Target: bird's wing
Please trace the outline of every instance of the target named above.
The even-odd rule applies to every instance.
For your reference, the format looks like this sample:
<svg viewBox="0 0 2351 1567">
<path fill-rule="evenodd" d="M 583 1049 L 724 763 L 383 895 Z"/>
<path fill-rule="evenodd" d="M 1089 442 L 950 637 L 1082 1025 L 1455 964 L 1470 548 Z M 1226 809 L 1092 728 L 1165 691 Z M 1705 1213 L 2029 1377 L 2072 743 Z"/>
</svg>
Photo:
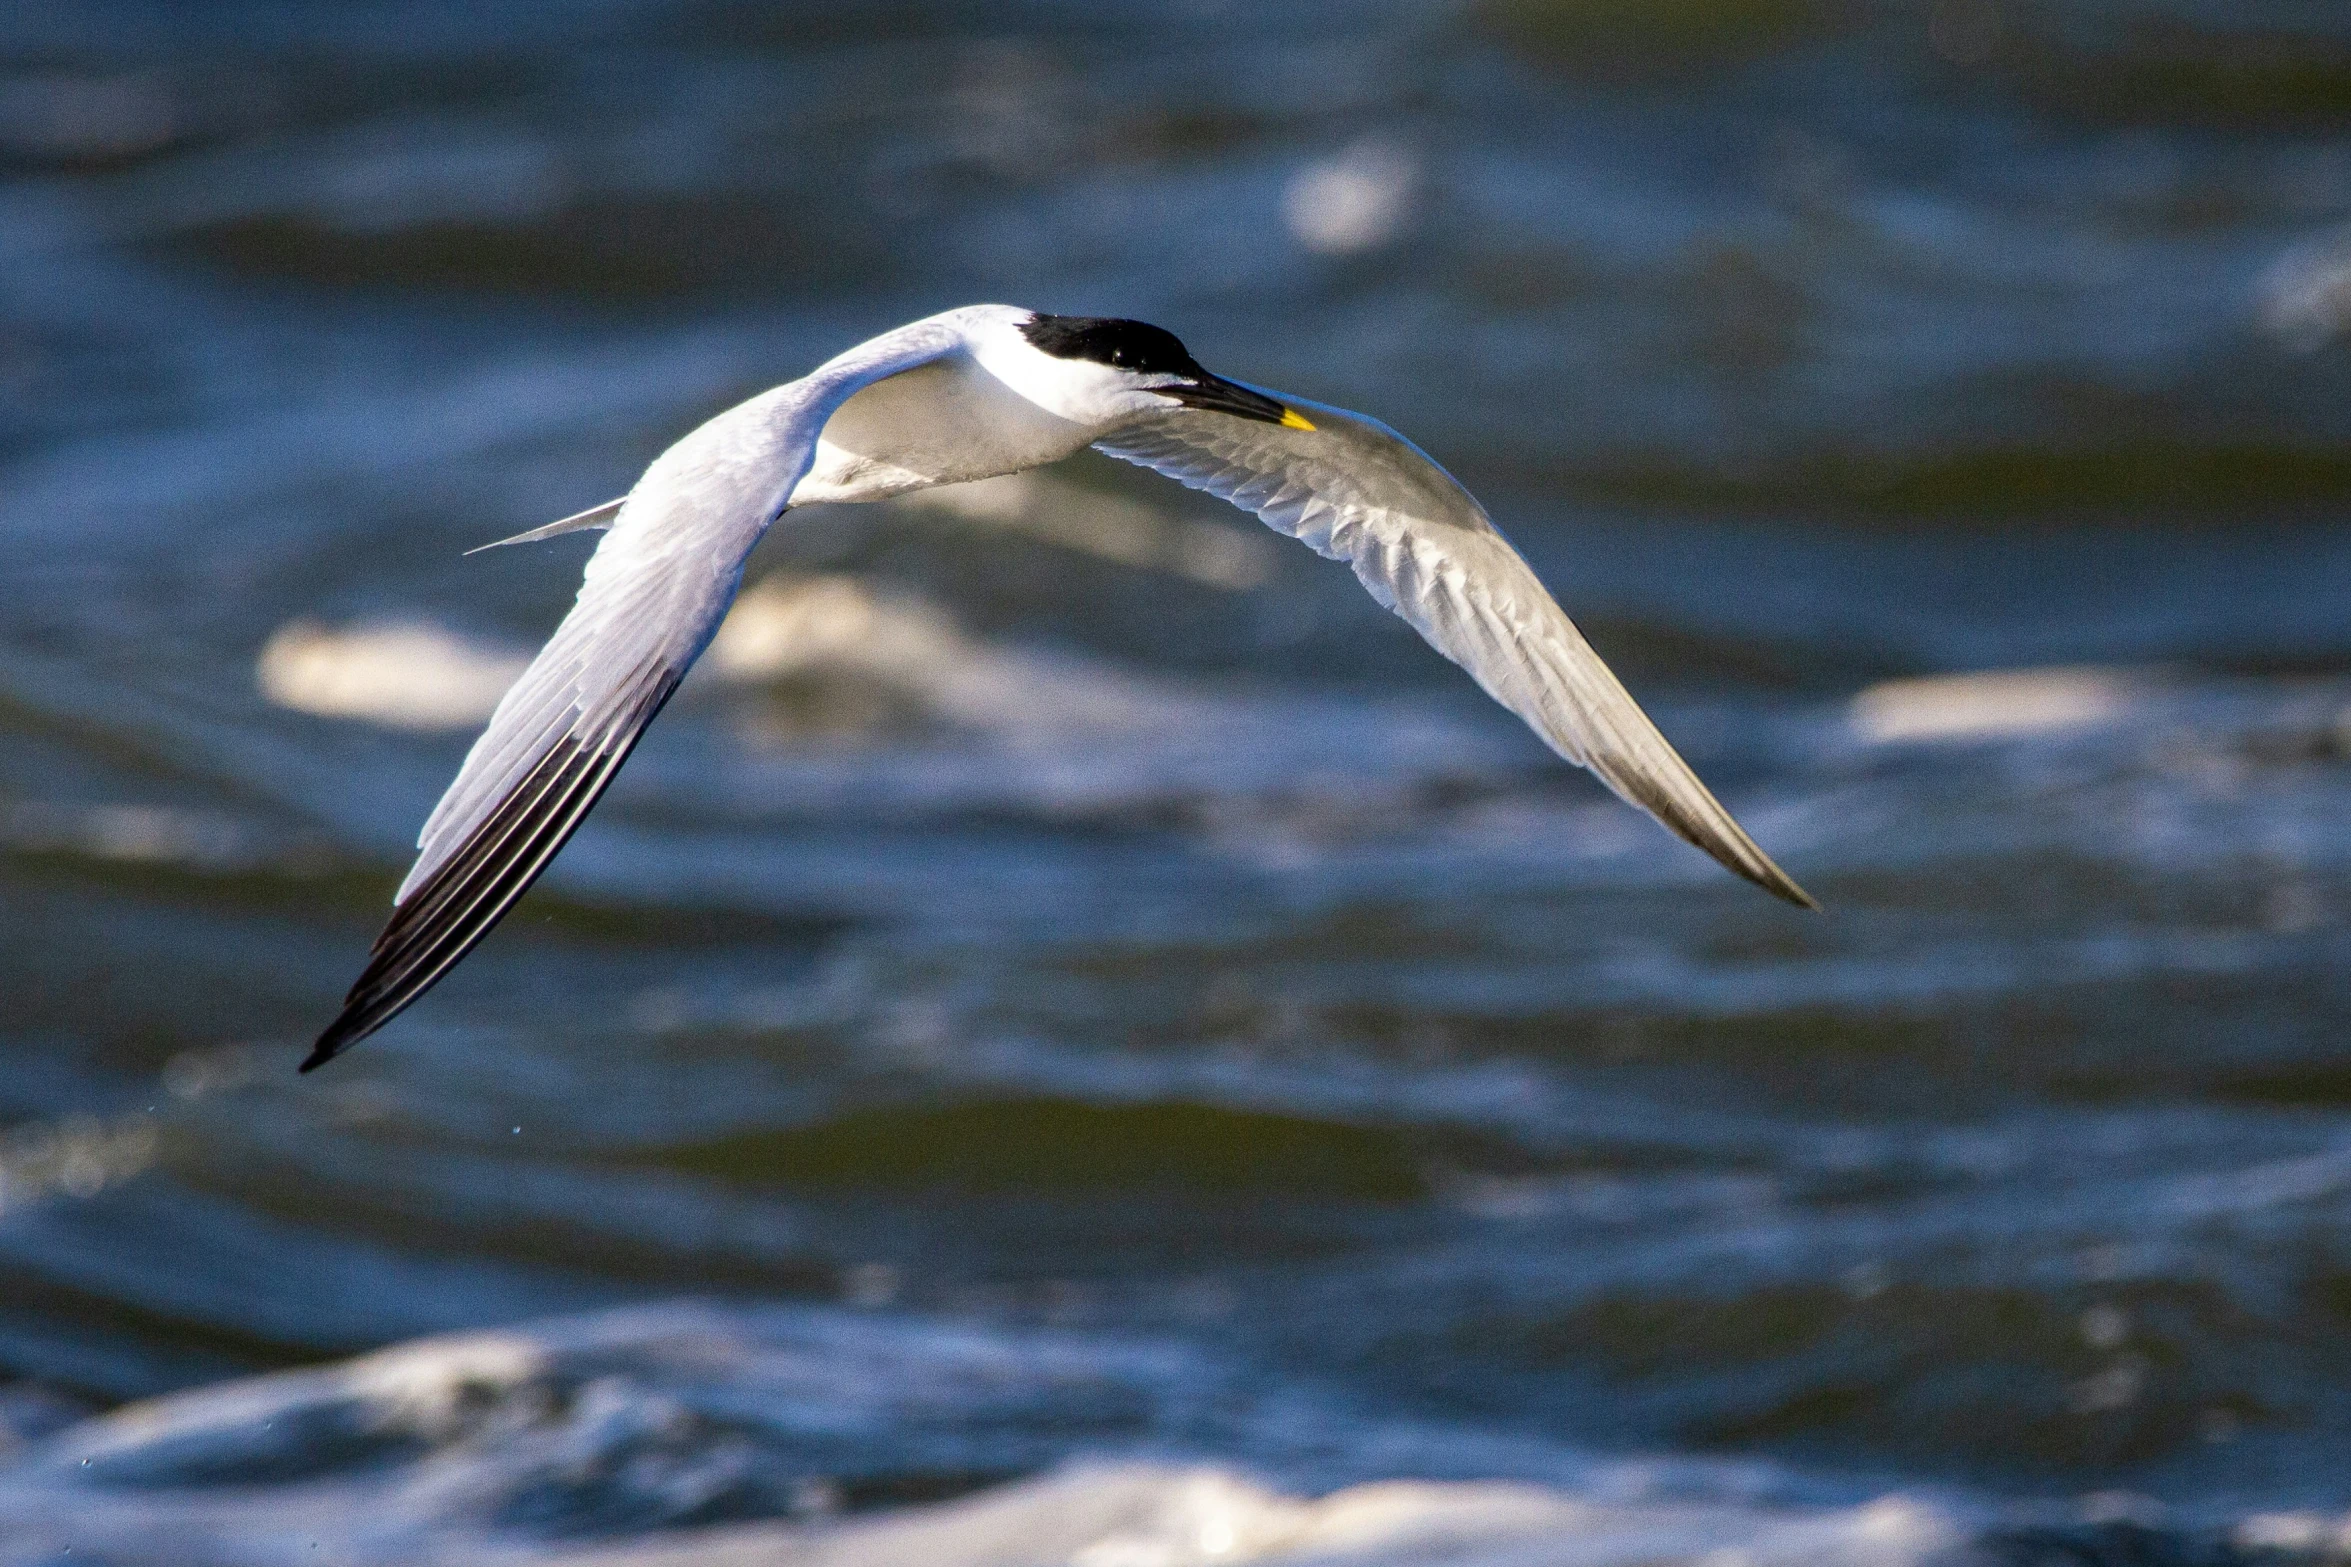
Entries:
<svg viewBox="0 0 2351 1567">
<path fill-rule="evenodd" d="M 1330 558 L 1347 561 L 1374 598 L 1400 616 L 1568 760 L 1587 767 L 1618 794 L 1733 871 L 1792 903 L 1815 908 L 1814 901 L 1757 846 L 1659 732 L 1471 495 L 1429 457 L 1386 425 L 1365 416 L 1268 392 L 1306 417 L 1311 430 L 1183 408 L 1148 417 L 1096 443 L 1097 449 L 1225 499 Z"/>
<path fill-rule="evenodd" d="M 541 526 L 467 550 L 468 555 L 506 546 L 538 542 L 573 532 L 611 528 L 628 497 L 622 496 Z"/>
<path fill-rule="evenodd" d="M 952 330 L 926 321 L 873 340 L 813 373 L 718 415 L 657 458 L 631 492 L 587 566 L 577 603 L 504 698 L 420 835 L 420 855 L 395 897 L 396 909 L 341 1009 L 302 1066 L 309 1071 L 383 1025 L 455 965 L 523 894 L 581 822 L 715 631 L 737 589 L 746 558 L 811 463 L 818 432 L 840 403 L 864 386 L 955 349 Z"/>
</svg>

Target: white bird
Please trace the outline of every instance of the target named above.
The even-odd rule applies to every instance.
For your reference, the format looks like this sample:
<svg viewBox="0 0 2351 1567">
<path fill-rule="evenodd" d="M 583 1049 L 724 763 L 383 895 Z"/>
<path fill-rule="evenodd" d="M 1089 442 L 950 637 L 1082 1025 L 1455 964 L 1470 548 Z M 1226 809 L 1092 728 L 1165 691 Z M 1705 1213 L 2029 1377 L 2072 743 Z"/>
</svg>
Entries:
<svg viewBox="0 0 2351 1567">
<path fill-rule="evenodd" d="M 577 603 L 502 701 L 420 834 L 419 853 L 365 969 L 301 1069 L 318 1067 L 404 1010 L 477 944 L 532 883 L 582 821 L 722 621 L 755 543 L 789 507 L 868 500 L 1050 464 L 1089 445 L 1225 499 L 1354 570 L 1364 586 L 1550 745 L 1729 869 L 1799 906 L 1818 906 L 1754 843 L 1656 729 L 1471 495 L 1416 446 L 1376 419 L 1228 381 L 1204 370 L 1170 332 L 1143 323 L 978 304 L 893 329 L 708 420 L 655 459 L 627 496 L 504 541 L 516 544 L 592 527 L 610 530 L 587 564 Z"/>
</svg>

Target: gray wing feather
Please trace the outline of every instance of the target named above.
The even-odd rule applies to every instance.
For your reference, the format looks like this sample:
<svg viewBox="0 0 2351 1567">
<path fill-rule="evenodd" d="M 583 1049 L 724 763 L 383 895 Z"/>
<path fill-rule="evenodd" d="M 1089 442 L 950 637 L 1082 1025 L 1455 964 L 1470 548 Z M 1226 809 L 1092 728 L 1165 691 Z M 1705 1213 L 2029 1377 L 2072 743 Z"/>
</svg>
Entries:
<svg viewBox="0 0 2351 1567">
<path fill-rule="evenodd" d="M 1304 414 L 1316 428 L 1297 430 L 1203 410 L 1177 409 L 1144 420 L 1096 443 L 1098 449 L 1229 501 L 1332 559 L 1346 561 L 1375 600 L 1397 614 L 1567 759 L 1588 768 L 1615 792 L 1736 873 L 1801 907 L 1818 905 L 1757 846 L 1660 733 L 1470 494 L 1427 455 L 1387 426 L 1365 416 L 1268 392 Z"/>
</svg>

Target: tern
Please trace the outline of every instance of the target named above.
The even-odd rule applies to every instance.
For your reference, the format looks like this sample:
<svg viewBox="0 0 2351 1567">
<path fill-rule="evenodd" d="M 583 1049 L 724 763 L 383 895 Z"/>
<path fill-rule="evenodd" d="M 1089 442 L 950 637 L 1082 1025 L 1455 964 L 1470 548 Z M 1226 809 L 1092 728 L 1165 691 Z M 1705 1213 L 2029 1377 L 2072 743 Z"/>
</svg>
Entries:
<svg viewBox="0 0 2351 1567">
<path fill-rule="evenodd" d="M 504 541 L 513 545 L 586 529 L 608 530 L 589 560 L 575 605 L 501 702 L 420 834 L 418 854 L 364 970 L 300 1069 L 309 1072 L 385 1025 L 455 966 L 521 897 L 581 823 L 719 626 L 756 542 L 791 506 L 866 501 L 1029 469 L 1091 447 L 1224 499 L 1354 571 L 1364 587 L 1557 751 L 1730 870 L 1798 906 L 1818 907 L 1754 842 L 1663 737 L 1471 495 L 1419 448 L 1377 419 L 1225 379 L 1204 370 L 1171 332 L 1145 323 L 977 304 L 893 329 L 706 421 L 655 459 L 627 495 Z"/>
</svg>

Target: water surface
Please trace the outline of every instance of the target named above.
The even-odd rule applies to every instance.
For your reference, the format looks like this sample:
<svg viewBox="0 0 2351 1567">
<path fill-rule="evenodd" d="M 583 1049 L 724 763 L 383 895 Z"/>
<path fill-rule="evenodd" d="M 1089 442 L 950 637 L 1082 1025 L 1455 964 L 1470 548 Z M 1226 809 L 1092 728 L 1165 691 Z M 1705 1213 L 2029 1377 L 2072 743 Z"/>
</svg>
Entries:
<svg viewBox="0 0 2351 1567">
<path fill-rule="evenodd" d="M 1572 1542 L 1592 1560 L 1921 1560 L 1968 1543 L 1998 1559 L 2266 1559 L 2335 1549 L 2351 1452 L 2351 1059 L 2343 1053 L 2351 752 L 2351 358 L 2351 25 L 2331 6 L 2109 3 L 1342 6 L 146 6 L 105 0 L 0 27 L 0 858 L 0 1560 L 225 1561 L 550 1559 L 670 1546 L 936 1555 L 1065 1526 L 1098 1565 L 1316 1548 L 1413 1561 L 1411 1537 Z M 432 997 L 327 1073 L 291 1073 L 359 963 L 479 703 L 569 602 L 585 540 L 464 558 L 461 550 L 602 500 L 694 420 L 901 319 L 983 298 L 1160 321 L 1218 370 L 1390 419 L 1472 484 L 1690 758 L 1829 912 L 1808 917 L 1741 886 L 1558 763 L 1329 565 L 1202 499 L 1102 459 L 912 504 L 795 512 L 754 558 L 752 600 L 540 890 Z"/>
</svg>

